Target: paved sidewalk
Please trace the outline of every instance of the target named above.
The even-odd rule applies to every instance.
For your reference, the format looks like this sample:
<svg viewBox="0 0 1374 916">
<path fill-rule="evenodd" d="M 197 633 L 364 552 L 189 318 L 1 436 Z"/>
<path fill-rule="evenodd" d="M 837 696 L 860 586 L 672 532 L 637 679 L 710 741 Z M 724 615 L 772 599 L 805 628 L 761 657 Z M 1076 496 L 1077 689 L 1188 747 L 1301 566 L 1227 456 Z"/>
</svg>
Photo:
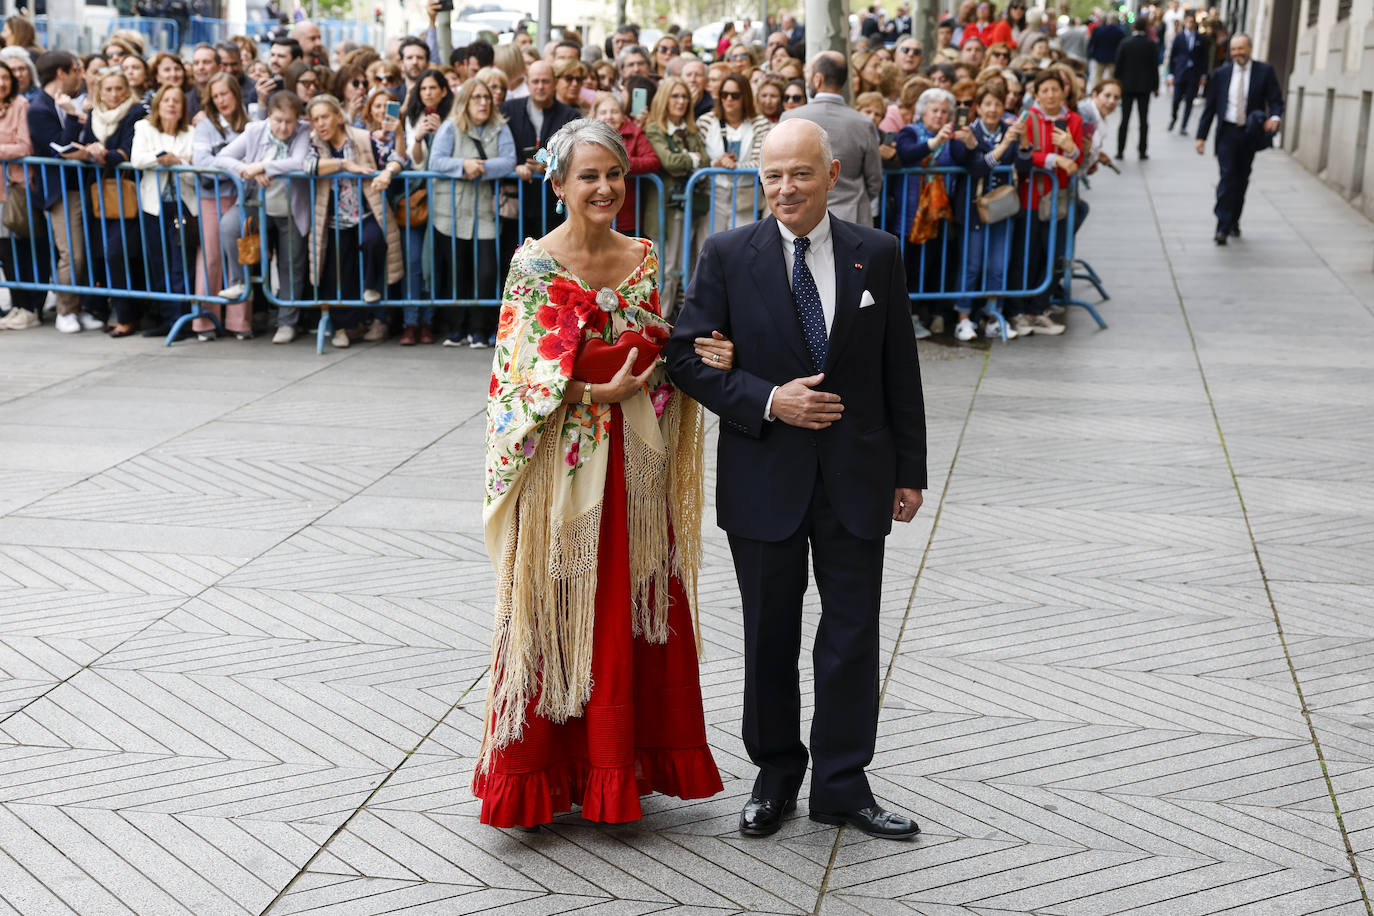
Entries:
<svg viewBox="0 0 1374 916">
<path fill-rule="evenodd" d="M 917 843 L 887 843 L 795 818 L 774 839 L 743 840 L 734 827 L 753 775 L 737 736 L 741 678 L 738 602 L 724 537 L 709 528 L 701 590 L 707 723 L 727 789 L 706 802 L 648 798 L 642 823 L 601 828 L 568 816 L 535 835 L 480 827 L 468 786 L 481 716 L 493 589 L 480 526 L 480 456 L 487 353 L 378 345 L 315 356 L 306 345 L 155 343 L 41 331 L 0 333 L 0 913 L 51 914 L 529 913 L 770 912 L 977 914 L 1370 913 L 1356 870 L 1374 876 L 1374 288 L 1371 226 L 1281 153 L 1259 156 L 1242 239 L 1219 251 L 1211 243 L 1214 160 L 1195 157 L 1190 140 L 1157 135 L 1151 160 L 1097 176 L 1080 248 L 1110 285 L 1106 332 L 1076 312 L 1067 335 L 971 349 L 923 345 L 933 483 L 920 517 L 888 542 L 883 723 L 871 780 L 884 803 L 914 812 L 925 829 Z"/>
</svg>

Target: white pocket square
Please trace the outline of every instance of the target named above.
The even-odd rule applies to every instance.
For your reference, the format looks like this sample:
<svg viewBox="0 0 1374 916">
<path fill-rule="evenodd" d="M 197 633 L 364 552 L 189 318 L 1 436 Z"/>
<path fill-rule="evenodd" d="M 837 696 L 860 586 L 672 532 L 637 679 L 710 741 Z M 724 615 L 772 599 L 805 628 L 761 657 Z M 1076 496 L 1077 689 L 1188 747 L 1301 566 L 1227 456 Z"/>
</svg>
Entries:
<svg viewBox="0 0 1374 916">
<path fill-rule="evenodd" d="M 859 308 L 865 308 L 875 304 L 875 300 L 871 293 L 867 290 L 864 290 L 859 304 Z"/>
</svg>

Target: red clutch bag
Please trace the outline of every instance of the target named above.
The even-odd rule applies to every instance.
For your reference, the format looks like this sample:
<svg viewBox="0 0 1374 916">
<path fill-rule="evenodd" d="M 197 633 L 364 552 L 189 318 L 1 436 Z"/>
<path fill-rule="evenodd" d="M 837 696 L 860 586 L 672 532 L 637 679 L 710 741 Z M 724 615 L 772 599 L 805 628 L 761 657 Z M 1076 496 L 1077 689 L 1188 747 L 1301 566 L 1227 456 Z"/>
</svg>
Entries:
<svg viewBox="0 0 1374 916">
<path fill-rule="evenodd" d="M 669 335 L 665 329 L 655 326 L 647 326 L 642 334 L 631 329 L 622 332 L 613 344 L 596 338 L 584 341 L 574 362 L 573 378 L 590 383 L 608 383 L 622 367 L 632 348 L 639 348 L 633 368 L 634 375 L 642 374 L 656 361 Z"/>
</svg>

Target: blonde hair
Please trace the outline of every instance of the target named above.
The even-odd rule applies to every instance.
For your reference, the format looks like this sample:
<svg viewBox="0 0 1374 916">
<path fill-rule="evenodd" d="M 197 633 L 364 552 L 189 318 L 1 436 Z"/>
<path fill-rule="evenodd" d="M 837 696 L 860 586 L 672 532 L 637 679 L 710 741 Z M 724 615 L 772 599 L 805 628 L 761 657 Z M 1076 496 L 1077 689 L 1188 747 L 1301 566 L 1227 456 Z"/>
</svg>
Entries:
<svg viewBox="0 0 1374 916">
<path fill-rule="evenodd" d="M 669 127 L 667 111 L 670 96 L 675 87 L 680 86 L 688 93 L 688 101 L 684 118 L 684 126 L 691 131 L 696 131 L 696 125 L 691 97 L 690 87 L 679 77 L 667 76 L 661 80 L 650 107 L 647 123 L 655 124 L 666 132 Z"/>
</svg>

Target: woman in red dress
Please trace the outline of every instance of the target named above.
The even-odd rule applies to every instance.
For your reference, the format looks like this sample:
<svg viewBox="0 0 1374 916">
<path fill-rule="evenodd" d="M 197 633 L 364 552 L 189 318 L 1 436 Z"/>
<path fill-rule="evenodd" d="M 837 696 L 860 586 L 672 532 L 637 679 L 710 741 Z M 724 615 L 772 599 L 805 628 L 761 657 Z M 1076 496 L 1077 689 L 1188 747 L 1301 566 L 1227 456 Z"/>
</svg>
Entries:
<svg viewBox="0 0 1374 916">
<path fill-rule="evenodd" d="M 484 523 L 488 550 L 497 569 L 498 593 L 483 743 L 472 789 L 482 800 L 481 821 L 496 826 L 536 826 L 579 804 L 584 819 L 616 823 L 641 817 L 640 796 L 655 791 L 683 798 L 706 798 L 723 788 L 706 740 L 697 664 L 699 637 L 692 609 L 700 550 L 702 423 L 700 407 L 669 384 L 656 351 L 669 329 L 658 309 L 658 260 L 650 242 L 617 234 L 613 226 L 624 199 L 629 162 L 618 132 L 605 123 L 583 119 L 568 124 L 548 142 L 546 171 L 568 220 L 540 240 L 526 240 L 513 257 L 504 297 L 489 389 Z M 697 341 L 703 361 L 723 369 L 730 367 L 734 348 L 723 338 Z"/>
</svg>

